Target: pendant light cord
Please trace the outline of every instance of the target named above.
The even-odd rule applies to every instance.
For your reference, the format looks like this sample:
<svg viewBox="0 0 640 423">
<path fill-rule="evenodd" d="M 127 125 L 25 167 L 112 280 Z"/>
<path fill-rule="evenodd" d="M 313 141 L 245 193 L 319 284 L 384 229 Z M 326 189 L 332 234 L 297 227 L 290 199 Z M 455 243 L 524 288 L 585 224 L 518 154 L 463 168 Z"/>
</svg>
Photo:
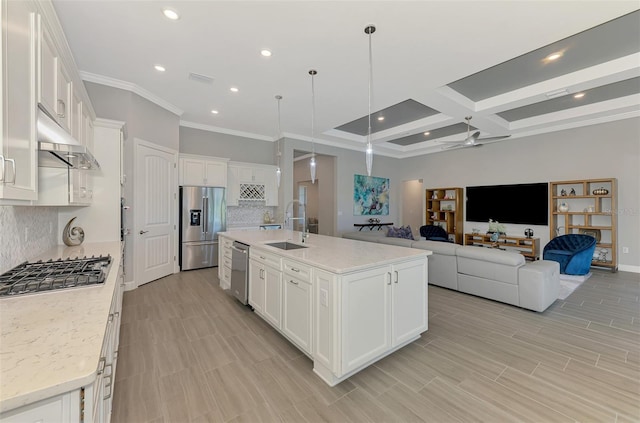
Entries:
<svg viewBox="0 0 640 423">
<path fill-rule="evenodd" d="M 371 37 L 372 31 L 368 32 L 369 50 L 369 73 L 368 96 L 368 130 L 367 137 L 368 135 L 367 141 L 369 146 L 371 142 L 371 114 L 372 92 L 372 80 L 373 76 L 372 63 L 372 44 Z"/>
<path fill-rule="evenodd" d="M 314 77 L 316 73 L 316 71 L 310 71 L 311 77 L 312 94 L 311 98 L 312 102 L 312 109 L 311 130 L 312 152 L 314 155 L 315 153 L 314 136 L 314 132 L 315 110 L 315 96 Z"/>
</svg>

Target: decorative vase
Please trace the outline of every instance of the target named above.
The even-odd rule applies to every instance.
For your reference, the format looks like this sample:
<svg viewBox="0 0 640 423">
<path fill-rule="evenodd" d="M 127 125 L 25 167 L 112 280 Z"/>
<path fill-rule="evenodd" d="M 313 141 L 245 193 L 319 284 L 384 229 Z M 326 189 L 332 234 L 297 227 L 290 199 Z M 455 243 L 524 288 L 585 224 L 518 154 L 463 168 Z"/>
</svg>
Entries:
<svg viewBox="0 0 640 423">
<path fill-rule="evenodd" d="M 568 203 L 564 202 L 561 202 L 558 206 L 558 211 L 564 213 L 569 211 L 569 207 Z"/>
<path fill-rule="evenodd" d="M 73 217 L 74 218 L 70 219 L 63 230 L 62 236 L 64 244 L 68 246 L 76 246 L 81 244 L 84 240 L 85 233 L 81 227 L 71 227 L 72 222 L 77 218 Z"/>
</svg>

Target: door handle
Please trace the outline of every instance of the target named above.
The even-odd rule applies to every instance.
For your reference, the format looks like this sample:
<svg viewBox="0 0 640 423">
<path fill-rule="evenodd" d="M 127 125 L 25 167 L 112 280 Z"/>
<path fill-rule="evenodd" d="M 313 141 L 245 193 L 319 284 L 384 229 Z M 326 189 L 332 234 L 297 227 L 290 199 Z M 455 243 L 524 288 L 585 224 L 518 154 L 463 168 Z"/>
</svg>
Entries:
<svg viewBox="0 0 640 423">
<path fill-rule="evenodd" d="M 148 232 L 148 231 L 141 230 L 140 229 L 139 234 L 142 235 Z"/>
</svg>

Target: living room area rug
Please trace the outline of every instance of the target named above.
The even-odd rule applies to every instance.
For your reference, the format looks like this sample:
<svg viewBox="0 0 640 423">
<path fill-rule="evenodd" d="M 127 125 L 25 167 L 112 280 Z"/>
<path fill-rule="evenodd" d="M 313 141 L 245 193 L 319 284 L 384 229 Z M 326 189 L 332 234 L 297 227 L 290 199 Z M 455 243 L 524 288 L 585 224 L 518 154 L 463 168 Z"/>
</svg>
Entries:
<svg viewBox="0 0 640 423">
<path fill-rule="evenodd" d="M 560 274 L 560 287 L 559 294 L 558 298 L 562 300 L 566 299 L 575 289 L 592 276 L 591 272 L 584 275 L 568 275 Z"/>
</svg>

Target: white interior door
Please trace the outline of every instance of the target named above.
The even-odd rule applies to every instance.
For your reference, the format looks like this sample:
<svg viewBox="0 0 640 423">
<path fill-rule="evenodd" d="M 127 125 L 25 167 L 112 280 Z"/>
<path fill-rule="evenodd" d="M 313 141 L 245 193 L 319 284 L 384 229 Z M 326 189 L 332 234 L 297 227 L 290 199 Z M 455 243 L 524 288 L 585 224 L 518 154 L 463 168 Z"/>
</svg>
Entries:
<svg viewBox="0 0 640 423">
<path fill-rule="evenodd" d="M 168 149 L 136 139 L 135 144 L 135 203 L 134 207 L 135 221 L 134 261 L 136 280 L 138 286 L 173 273 L 175 256 L 174 210 L 176 210 L 175 197 L 175 166 L 177 154 Z"/>
<path fill-rule="evenodd" d="M 424 218 L 425 214 L 423 208 L 425 202 L 423 186 L 423 180 L 409 180 L 402 183 L 402 225 L 410 225 L 414 236 L 417 240 L 419 237 L 419 229 L 424 223 Z"/>
</svg>

